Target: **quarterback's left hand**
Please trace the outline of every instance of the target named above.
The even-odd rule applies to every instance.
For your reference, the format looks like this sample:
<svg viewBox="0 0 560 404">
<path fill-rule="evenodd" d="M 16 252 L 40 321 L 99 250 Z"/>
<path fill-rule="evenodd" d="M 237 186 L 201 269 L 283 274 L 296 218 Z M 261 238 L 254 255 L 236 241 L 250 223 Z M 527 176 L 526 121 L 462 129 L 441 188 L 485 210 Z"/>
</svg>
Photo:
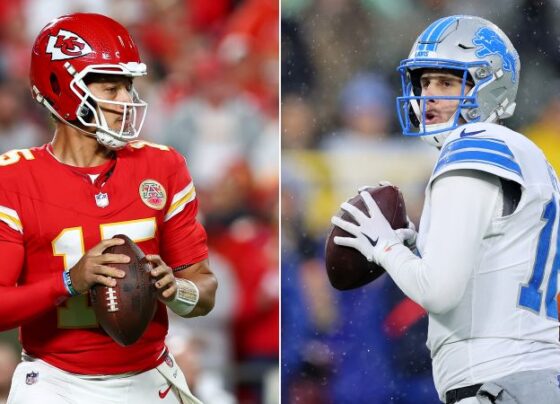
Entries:
<svg viewBox="0 0 560 404">
<path fill-rule="evenodd" d="M 163 261 L 159 255 L 147 255 L 146 259 L 152 264 L 153 268 L 150 273 L 153 278 L 156 278 L 155 286 L 157 290 L 159 300 L 165 303 L 173 299 L 177 291 L 177 283 L 172 269 Z"/>
<path fill-rule="evenodd" d="M 416 248 L 416 242 L 418 234 L 416 230 L 416 227 L 407 215 L 407 227 L 405 228 L 395 230 L 396 234 L 410 250 L 414 251 Z"/>
<path fill-rule="evenodd" d="M 364 213 L 354 206 L 345 201 L 341 206 L 341 208 L 352 215 L 357 224 L 352 223 L 334 215 L 331 220 L 332 224 L 339 227 L 355 237 L 334 237 L 335 244 L 354 248 L 361 252 L 366 258 L 370 262 L 374 261 L 379 266 L 381 255 L 390 250 L 391 246 L 404 243 L 402 238 L 407 236 L 401 232 L 399 234 L 393 230 L 388 222 L 381 212 L 377 204 L 368 192 L 362 191 L 360 194 L 368 210 L 369 216 Z"/>
</svg>

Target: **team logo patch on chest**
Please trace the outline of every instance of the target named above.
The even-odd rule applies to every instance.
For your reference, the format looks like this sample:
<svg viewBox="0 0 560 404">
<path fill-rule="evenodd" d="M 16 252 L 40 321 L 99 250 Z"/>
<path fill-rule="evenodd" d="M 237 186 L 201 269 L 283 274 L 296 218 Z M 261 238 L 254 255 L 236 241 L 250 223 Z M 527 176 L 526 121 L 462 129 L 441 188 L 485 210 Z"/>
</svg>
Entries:
<svg viewBox="0 0 560 404">
<path fill-rule="evenodd" d="M 147 179 L 140 184 L 139 191 L 140 196 L 143 202 L 149 207 L 157 210 L 161 210 L 165 205 L 167 198 L 166 192 L 164 188 L 161 184 L 156 181 L 151 179 Z"/>
</svg>

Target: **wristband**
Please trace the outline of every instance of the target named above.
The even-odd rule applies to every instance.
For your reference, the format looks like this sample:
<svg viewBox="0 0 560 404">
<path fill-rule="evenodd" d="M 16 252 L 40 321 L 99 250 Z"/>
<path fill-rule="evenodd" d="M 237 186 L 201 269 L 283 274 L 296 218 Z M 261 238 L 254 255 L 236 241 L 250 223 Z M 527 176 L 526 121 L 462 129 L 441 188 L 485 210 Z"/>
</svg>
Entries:
<svg viewBox="0 0 560 404">
<path fill-rule="evenodd" d="M 77 292 L 73 286 L 69 271 L 63 271 L 63 281 L 66 289 L 70 296 L 76 296 L 80 294 Z"/>
<path fill-rule="evenodd" d="M 177 285 L 177 291 L 174 299 L 166 304 L 171 310 L 180 316 L 186 316 L 194 309 L 199 299 L 199 289 L 193 282 L 185 279 L 178 278 L 176 279 Z"/>
</svg>

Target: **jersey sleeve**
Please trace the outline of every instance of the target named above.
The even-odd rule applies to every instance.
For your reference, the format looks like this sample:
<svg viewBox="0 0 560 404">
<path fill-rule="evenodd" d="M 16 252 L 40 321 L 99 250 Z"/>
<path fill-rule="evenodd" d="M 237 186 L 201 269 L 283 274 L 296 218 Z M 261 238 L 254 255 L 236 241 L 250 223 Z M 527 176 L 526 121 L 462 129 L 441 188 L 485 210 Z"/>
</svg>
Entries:
<svg viewBox="0 0 560 404">
<path fill-rule="evenodd" d="M 8 240 L 12 242 L 16 242 L 23 243 L 23 228 L 21 220 L 17 210 L 16 201 L 12 198 L 10 198 L 8 193 L 4 189 L 0 188 L 0 222 L 3 222 L 7 226 L 2 226 L 0 233 L 0 240 Z"/>
<path fill-rule="evenodd" d="M 515 182 L 521 185 L 524 184 L 523 172 L 519 163 L 511 149 L 506 142 L 500 139 L 488 137 L 461 137 L 452 140 L 443 147 L 433 173 L 431 181 L 445 173 L 456 170 L 469 169 L 489 173 Z"/>
<path fill-rule="evenodd" d="M 16 197 L 5 190 L 4 187 L 0 187 L 0 221 L 2 225 L 0 227 L 0 241 L 6 241 L 19 244 L 23 244 L 23 227 L 20 216 L 18 212 L 18 203 Z"/>
<path fill-rule="evenodd" d="M 433 215 L 429 225 L 427 241 L 422 249 L 422 257 L 417 257 L 408 248 L 401 244 L 392 247 L 390 251 L 383 255 L 381 264 L 404 293 L 430 313 L 443 314 L 457 306 L 462 298 L 474 269 L 473 260 L 477 255 L 486 230 L 491 222 L 499 196 L 499 183 L 497 178 L 485 173 L 471 171 L 468 175 L 456 175 L 452 173 L 442 176 L 434 185 L 431 198 Z"/>
<path fill-rule="evenodd" d="M 162 232 L 161 253 L 162 257 L 167 264 L 173 268 L 186 264 L 191 264 L 202 261 L 208 257 L 208 252 L 206 232 L 203 226 L 197 221 L 198 207 L 198 200 L 196 196 L 196 190 L 184 157 L 176 153 L 174 165 L 174 173 L 170 178 L 168 190 L 170 200 L 164 218 L 164 224 Z"/>
<path fill-rule="evenodd" d="M 21 325 L 27 321 L 61 303 L 68 295 L 62 280 L 61 273 L 55 273 L 33 284 L 17 285 L 25 259 L 25 255 L 22 223 L 16 209 L 17 199 L 0 187 L 0 261 L 2 265 L 0 269 L 0 296 L 2 296 L 2 305 L 0 305 L 0 331 L 7 330 Z"/>
<path fill-rule="evenodd" d="M 0 187 L 0 259 L 3 264 L 0 273 L 0 287 L 6 286 L 11 287 L 15 286 L 19 277 L 22 268 L 24 253 L 23 228 L 20 218 L 16 209 L 16 203 L 15 198 L 10 198 L 10 194 Z"/>
</svg>

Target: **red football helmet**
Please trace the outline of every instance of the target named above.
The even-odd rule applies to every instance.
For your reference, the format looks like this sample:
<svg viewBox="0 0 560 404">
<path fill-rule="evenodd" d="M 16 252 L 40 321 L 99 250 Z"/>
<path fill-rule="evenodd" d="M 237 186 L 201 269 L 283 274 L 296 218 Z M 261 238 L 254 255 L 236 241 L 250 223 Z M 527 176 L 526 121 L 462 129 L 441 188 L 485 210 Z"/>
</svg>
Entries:
<svg viewBox="0 0 560 404">
<path fill-rule="evenodd" d="M 128 142 L 137 138 L 143 123 L 148 103 L 141 100 L 132 88 L 130 102 L 123 102 L 99 99 L 90 92 L 84 80 L 85 76 L 91 73 L 118 75 L 133 77 L 146 75 L 146 65 L 141 63 L 138 50 L 131 36 L 123 26 L 108 17 L 99 14 L 77 13 L 55 19 L 45 26 L 39 34 L 32 49 L 30 76 L 33 97 L 61 120 L 91 136 L 95 136 L 99 142 L 109 148 L 116 149 L 123 147 Z M 104 114 L 96 107 L 99 102 L 117 105 L 123 108 L 123 118 L 120 130 L 114 130 L 108 127 Z M 87 127 L 97 128 L 94 134 L 86 131 L 75 125 L 76 121 Z"/>
</svg>

